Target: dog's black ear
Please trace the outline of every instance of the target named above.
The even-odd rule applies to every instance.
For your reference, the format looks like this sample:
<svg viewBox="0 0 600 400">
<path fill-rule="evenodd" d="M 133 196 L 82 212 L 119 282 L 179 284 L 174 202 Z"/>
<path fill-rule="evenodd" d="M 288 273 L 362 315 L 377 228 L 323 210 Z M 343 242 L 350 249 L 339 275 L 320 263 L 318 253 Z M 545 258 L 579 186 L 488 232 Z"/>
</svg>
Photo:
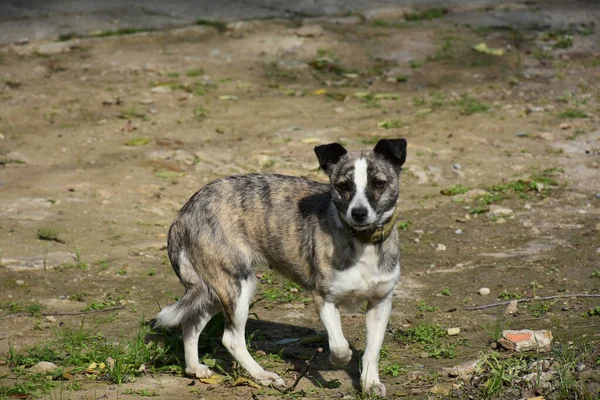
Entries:
<svg viewBox="0 0 600 400">
<path fill-rule="evenodd" d="M 347 153 L 346 149 L 342 145 L 338 143 L 330 143 L 332 144 L 321 145 L 314 148 L 315 153 L 317 157 L 321 168 L 329 175 L 333 166 L 339 161 L 341 157 Z"/>
<path fill-rule="evenodd" d="M 380 139 L 374 148 L 374 152 L 381 155 L 388 161 L 393 164 L 397 171 L 400 171 L 401 167 L 404 163 L 406 159 L 406 153 L 407 141 L 404 139 Z"/>
</svg>

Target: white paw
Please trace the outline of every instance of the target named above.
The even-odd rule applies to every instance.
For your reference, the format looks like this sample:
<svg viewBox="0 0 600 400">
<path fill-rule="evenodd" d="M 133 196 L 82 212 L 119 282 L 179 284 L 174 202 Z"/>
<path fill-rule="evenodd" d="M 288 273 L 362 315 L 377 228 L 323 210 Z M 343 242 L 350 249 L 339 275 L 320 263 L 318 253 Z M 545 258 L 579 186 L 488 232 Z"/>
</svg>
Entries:
<svg viewBox="0 0 600 400">
<path fill-rule="evenodd" d="M 345 349 L 341 351 L 339 350 L 336 351 L 332 350 L 329 356 L 329 362 L 333 365 L 338 367 L 345 366 L 351 360 L 353 352 L 348 348 Z"/>
<path fill-rule="evenodd" d="M 259 384 L 263 386 L 272 387 L 279 389 L 285 389 L 286 387 L 285 381 L 278 375 L 274 373 L 265 371 L 258 376 L 254 377 Z"/>
<path fill-rule="evenodd" d="M 371 381 L 363 387 L 363 391 L 368 394 L 371 395 L 375 395 L 381 397 L 385 397 L 386 395 L 386 389 L 385 385 L 378 381 Z"/>
<path fill-rule="evenodd" d="M 201 379 L 204 378 L 209 378 L 213 373 L 206 365 L 198 364 L 194 366 L 188 366 L 185 371 L 187 375 Z"/>
</svg>

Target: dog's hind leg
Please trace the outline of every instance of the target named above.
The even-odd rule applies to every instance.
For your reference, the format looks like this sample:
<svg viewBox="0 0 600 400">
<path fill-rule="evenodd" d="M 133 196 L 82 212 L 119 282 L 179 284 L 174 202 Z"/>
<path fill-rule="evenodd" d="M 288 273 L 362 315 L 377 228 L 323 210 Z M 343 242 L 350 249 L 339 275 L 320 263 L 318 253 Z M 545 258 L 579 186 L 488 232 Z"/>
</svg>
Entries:
<svg viewBox="0 0 600 400">
<path fill-rule="evenodd" d="M 183 337 L 186 367 L 185 371 L 187 375 L 194 376 L 198 378 L 207 378 L 211 376 L 212 372 L 207 366 L 200 363 L 199 360 L 198 348 L 199 338 L 202 331 L 211 319 L 220 309 L 219 304 L 211 304 L 200 310 L 197 314 L 182 322 Z"/>
<path fill-rule="evenodd" d="M 222 340 L 223 344 L 240 365 L 259 383 L 264 386 L 273 386 L 277 388 L 285 388 L 285 384 L 284 380 L 274 373 L 266 371 L 252 358 L 246 346 L 245 333 L 245 326 L 247 321 L 250 302 L 256 285 L 256 280 L 252 277 L 240 281 L 239 297 L 238 298 L 226 300 L 233 303 L 223 307 L 226 314 L 226 325 Z"/>
</svg>

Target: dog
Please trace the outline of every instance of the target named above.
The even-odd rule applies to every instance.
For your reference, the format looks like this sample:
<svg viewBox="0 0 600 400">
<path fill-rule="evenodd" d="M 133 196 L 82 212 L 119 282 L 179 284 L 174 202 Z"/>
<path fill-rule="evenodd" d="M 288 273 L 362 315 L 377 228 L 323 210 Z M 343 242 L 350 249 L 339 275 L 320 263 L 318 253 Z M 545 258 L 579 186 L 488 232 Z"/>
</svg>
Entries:
<svg viewBox="0 0 600 400">
<path fill-rule="evenodd" d="M 253 358 L 246 348 L 245 331 L 249 307 L 257 282 L 254 270 L 256 266 L 266 264 L 312 293 L 317 311 L 328 335 L 330 362 L 338 367 L 350 362 L 352 352 L 342 330 L 339 307 L 366 304 L 366 347 L 362 359 L 361 384 L 363 392 L 385 397 L 386 388 L 380 381 L 378 369 L 380 350 L 391 311 L 394 288 L 400 279 L 400 264 L 398 232 L 395 228 L 400 172 L 406 158 L 406 139 L 381 139 L 372 150 L 349 152 L 339 143 L 316 146 L 314 150 L 320 166 L 329 178 L 329 183 L 320 183 L 303 178 L 273 174 L 252 174 L 227 177 L 213 181 L 202 188 L 189 199 L 171 225 L 168 236 L 168 255 L 175 272 L 185 288 L 185 294 L 177 302 L 162 309 L 155 319 L 157 327 L 182 326 L 185 356 L 186 374 L 200 378 L 211 377 L 211 370 L 199 362 L 198 343 L 202 330 L 214 315 L 222 310 L 225 322 L 222 343 L 240 365 L 261 385 L 285 389 L 285 381 L 276 374 L 264 370 Z"/>
</svg>

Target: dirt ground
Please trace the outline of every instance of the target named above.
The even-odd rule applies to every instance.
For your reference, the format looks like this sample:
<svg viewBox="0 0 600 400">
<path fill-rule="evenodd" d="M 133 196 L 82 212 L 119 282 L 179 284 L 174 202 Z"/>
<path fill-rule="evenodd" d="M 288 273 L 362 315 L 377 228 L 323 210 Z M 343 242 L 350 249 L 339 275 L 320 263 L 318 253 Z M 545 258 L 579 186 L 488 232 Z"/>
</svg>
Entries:
<svg viewBox="0 0 600 400">
<path fill-rule="evenodd" d="M 543 6 L 531 1 L 481 9 L 452 10 L 439 18 L 390 10 L 358 16 L 297 21 L 280 20 L 207 25 L 169 31 L 7 46 L 0 53 L 0 232 L 0 381 L 9 397 L 15 394 L 5 389 L 27 380 L 13 365 L 8 351 L 24 351 L 33 344 L 47 343 L 65 328 L 83 325 L 115 343 L 132 337 L 139 324 L 184 292 L 166 258 L 166 235 L 170 222 L 186 200 L 203 185 L 220 176 L 251 172 L 275 172 L 325 180 L 312 150 L 316 144 L 340 141 L 351 149 L 369 148 L 382 137 L 404 137 L 409 144 L 399 203 L 403 277 L 397 291 L 381 366 L 390 397 L 482 398 L 481 386 L 448 377 L 442 368 L 487 355 L 499 319 L 512 329 L 549 329 L 557 342 L 588 346 L 596 357 L 583 367 L 592 371 L 587 394 L 597 391 L 600 298 L 566 297 L 550 302 L 519 303 L 519 313 L 502 318 L 505 306 L 476 310 L 464 309 L 510 298 L 600 293 L 600 33 L 598 11 L 585 3 Z M 263 270 L 261 283 L 247 331 L 255 354 L 291 384 L 317 346 L 327 347 L 309 296 Z M 276 390 L 195 382 L 177 373 L 150 370 L 121 386 L 77 372 L 68 378 L 79 383 L 69 398 L 132 398 L 151 394 L 163 398 L 277 398 Z M 357 352 L 347 369 L 333 369 L 321 355 L 290 397 L 323 398 L 357 398 L 359 354 L 364 345 L 364 315 L 350 313 L 343 318 L 346 335 Z M 435 358 L 419 344 L 397 339 L 400 332 L 424 323 L 462 329 L 457 339 L 445 338 L 454 354 Z M 231 361 L 216 339 L 207 350 L 215 358 Z M 472 48 L 482 42 L 492 51 L 502 49 L 502 55 L 486 54 Z M 308 337 L 315 340 L 276 344 L 283 339 Z M 85 310 L 102 310 L 98 313 L 67 315 Z M 489 297 L 478 294 L 482 287 L 491 289 Z M 526 397 L 512 392 L 503 398 Z"/>
</svg>

